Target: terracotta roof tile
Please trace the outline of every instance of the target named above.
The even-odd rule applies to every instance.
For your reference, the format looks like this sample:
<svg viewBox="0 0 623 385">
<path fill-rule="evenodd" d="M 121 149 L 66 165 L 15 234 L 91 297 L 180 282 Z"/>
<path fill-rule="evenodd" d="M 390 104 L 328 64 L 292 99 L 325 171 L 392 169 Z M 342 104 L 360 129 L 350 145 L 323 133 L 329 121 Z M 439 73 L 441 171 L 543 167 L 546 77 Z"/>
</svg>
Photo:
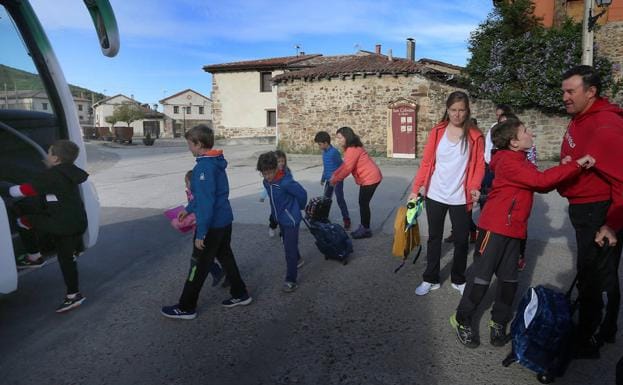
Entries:
<svg viewBox="0 0 623 385">
<path fill-rule="evenodd" d="M 399 58 L 394 58 L 390 61 L 387 56 L 374 54 L 373 55 L 357 56 L 348 60 L 335 62 L 299 71 L 294 71 L 279 75 L 272 79 L 276 83 L 289 80 L 298 79 L 328 78 L 356 74 L 413 74 L 426 72 L 428 68 L 424 64 Z"/>
<path fill-rule="evenodd" d="M 317 57 L 322 56 L 321 54 L 310 54 L 306 55 L 290 56 L 284 57 L 270 58 L 255 60 L 234 62 L 230 63 L 207 65 L 203 67 L 203 70 L 210 73 L 241 70 L 256 70 L 263 69 L 267 70 L 285 68 L 293 64 Z"/>
</svg>

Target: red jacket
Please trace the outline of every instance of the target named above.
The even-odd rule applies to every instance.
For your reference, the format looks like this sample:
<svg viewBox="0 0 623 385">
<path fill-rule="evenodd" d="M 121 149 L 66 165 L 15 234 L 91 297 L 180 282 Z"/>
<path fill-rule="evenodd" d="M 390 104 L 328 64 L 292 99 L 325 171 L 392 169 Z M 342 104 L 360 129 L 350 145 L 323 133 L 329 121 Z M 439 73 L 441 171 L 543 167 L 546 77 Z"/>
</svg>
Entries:
<svg viewBox="0 0 623 385">
<path fill-rule="evenodd" d="M 527 223 L 532 208 L 534 191 L 543 193 L 553 190 L 561 181 L 568 179 L 581 173 L 582 169 L 574 160 L 566 164 L 553 167 L 542 172 L 528 160 L 524 151 L 506 150 L 498 150 L 493 156 L 490 166 L 492 171 L 495 175 L 490 193 L 479 219 L 478 226 L 483 229 L 509 237 L 525 239 L 527 232 Z"/>
<path fill-rule="evenodd" d="M 469 156 L 464 187 L 466 196 L 467 208 L 470 211 L 473 204 L 470 192 L 472 190 L 480 190 L 481 184 L 484 174 L 484 139 L 482 133 L 476 128 L 471 128 L 469 132 L 468 142 L 469 150 Z M 439 143 L 443 137 L 448 122 L 442 122 L 431 129 L 428 138 L 420 165 L 413 184 L 412 191 L 418 194 L 420 187 L 424 186 L 426 191 L 428 190 L 433 173 L 435 169 L 436 151 Z"/>
<path fill-rule="evenodd" d="M 595 166 L 586 172 L 564 182 L 558 188 L 559 193 L 568 199 L 571 204 L 587 203 L 611 200 L 612 203 L 607 214 L 606 224 L 617 232 L 623 229 L 623 110 L 616 105 L 610 103 L 605 99 L 597 98 L 587 111 L 573 117 L 569 124 L 561 146 L 561 159 L 568 155 L 575 159 L 587 154 L 593 156 L 596 161 Z"/>
<path fill-rule="evenodd" d="M 382 181 L 382 175 L 380 169 L 367 153 L 363 147 L 347 147 L 344 152 L 343 164 L 337 169 L 336 169 L 332 175 L 330 183 L 334 184 L 344 180 L 348 175 L 352 173 L 356 183 L 361 186 L 373 185 Z"/>
</svg>

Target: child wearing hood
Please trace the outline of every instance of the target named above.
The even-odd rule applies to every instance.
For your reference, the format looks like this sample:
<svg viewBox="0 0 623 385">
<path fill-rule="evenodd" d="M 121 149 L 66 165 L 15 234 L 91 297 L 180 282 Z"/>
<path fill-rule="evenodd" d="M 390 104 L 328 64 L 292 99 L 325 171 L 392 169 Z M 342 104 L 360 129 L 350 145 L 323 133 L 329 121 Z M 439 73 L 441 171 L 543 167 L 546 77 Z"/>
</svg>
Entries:
<svg viewBox="0 0 623 385">
<path fill-rule="evenodd" d="M 67 290 L 63 301 L 55 311 L 59 313 L 70 310 L 81 305 L 85 299 L 79 291 L 77 265 L 75 256 L 83 251 L 82 236 L 87 227 L 87 215 L 77 186 L 89 178 L 86 172 L 74 164 L 79 154 L 79 148 L 74 142 L 67 140 L 57 140 L 49 148 L 46 163 L 47 169 L 28 183 L 12 186 L 9 191 L 11 196 L 15 198 L 32 197 L 34 204 L 21 205 L 18 201 L 17 206 L 19 216 L 17 222 L 20 236 L 26 248 L 27 255 L 17 261 L 18 268 L 34 268 L 43 266 L 45 262 L 39 250 L 38 240 L 41 235 L 48 234 L 52 236 L 56 248 L 58 260 Z"/>
<path fill-rule="evenodd" d="M 281 170 L 278 166 L 278 155 L 274 152 L 268 152 L 260 155 L 257 164 L 257 170 L 264 176 L 263 184 L 270 200 L 271 214 L 279 224 L 283 240 L 287 269 L 286 277 L 283 287 L 284 292 L 294 292 L 297 288 L 297 278 L 298 268 L 301 263 L 300 254 L 298 248 L 298 243 L 300 222 L 302 218 L 301 211 L 305 207 L 307 200 L 306 190 L 297 182 L 293 178 L 291 173 L 287 172 L 287 168 Z"/>
<path fill-rule="evenodd" d="M 181 221 L 192 212 L 196 217 L 196 226 L 193 251 L 189 273 L 179 300 L 176 305 L 162 307 L 161 312 L 165 317 L 179 319 L 195 319 L 197 314 L 196 310 L 199 294 L 215 258 L 220 262 L 231 285 L 230 290 L 231 298 L 223 301 L 222 305 L 229 308 L 241 305 L 249 305 L 252 300 L 241 277 L 230 245 L 231 241 L 233 214 L 229 199 L 229 186 L 226 171 L 227 163 L 221 150 L 214 150 L 214 131 L 206 125 L 198 125 L 186 132 L 185 136 L 189 150 L 196 158 L 196 164 L 193 169 L 190 187 L 193 198 L 177 217 Z"/>
</svg>

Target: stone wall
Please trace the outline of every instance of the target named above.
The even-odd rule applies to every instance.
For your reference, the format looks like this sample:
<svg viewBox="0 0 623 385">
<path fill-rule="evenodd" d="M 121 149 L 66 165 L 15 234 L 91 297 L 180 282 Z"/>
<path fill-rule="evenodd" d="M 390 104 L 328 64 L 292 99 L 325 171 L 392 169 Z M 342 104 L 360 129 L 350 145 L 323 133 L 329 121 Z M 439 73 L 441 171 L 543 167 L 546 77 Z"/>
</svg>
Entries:
<svg viewBox="0 0 623 385">
<path fill-rule="evenodd" d="M 613 73 L 615 80 L 623 79 L 623 21 L 619 21 L 615 22 L 610 22 L 604 25 L 600 26 L 595 36 L 598 53 L 608 58 L 613 63 Z M 621 92 L 612 100 L 620 105 L 623 105 L 623 92 Z M 604 90 L 607 95 L 611 96 L 609 90 Z"/>
<path fill-rule="evenodd" d="M 279 84 L 278 94 L 277 121 L 279 132 L 279 147 L 288 152 L 305 152 L 318 151 L 312 139 L 317 131 L 324 130 L 333 135 L 340 126 L 350 126 L 360 136 L 366 147 L 373 154 L 386 155 L 389 122 L 388 105 L 399 98 L 413 99 L 418 105 L 417 112 L 417 157 L 421 156 L 429 130 L 442 118 L 448 94 L 456 89 L 445 84 L 432 81 L 417 75 L 403 76 L 373 76 L 307 82 L 300 80 Z M 518 116 L 534 131 L 539 159 L 558 159 L 560 146 L 569 119 L 566 115 L 546 114 L 536 110 L 517 111 Z M 477 119 L 479 127 L 486 133 L 495 121 L 495 104 L 487 100 L 473 100 L 471 108 L 473 117 Z"/>
</svg>

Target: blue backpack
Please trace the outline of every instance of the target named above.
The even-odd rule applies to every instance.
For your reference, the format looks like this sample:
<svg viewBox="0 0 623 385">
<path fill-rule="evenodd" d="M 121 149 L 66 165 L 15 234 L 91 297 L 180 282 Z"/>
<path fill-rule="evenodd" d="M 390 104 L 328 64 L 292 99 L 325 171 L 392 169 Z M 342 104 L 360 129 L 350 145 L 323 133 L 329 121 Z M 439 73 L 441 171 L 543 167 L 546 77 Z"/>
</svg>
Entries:
<svg viewBox="0 0 623 385">
<path fill-rule="evenodd" d="M 551 289 L 539 286 L 528 290 L 521 300 L 515 317 L 511 325 L 512 351 L 502 364 L 507 366 L 516 361 L 537 373 L 537 379 L 543 383 L 552 383 L 555 377 L 563 375 L 570 358 L 570 345 L 573 326 L 571 307 L 569 303 L 569 296 Z"/>
</svg>

